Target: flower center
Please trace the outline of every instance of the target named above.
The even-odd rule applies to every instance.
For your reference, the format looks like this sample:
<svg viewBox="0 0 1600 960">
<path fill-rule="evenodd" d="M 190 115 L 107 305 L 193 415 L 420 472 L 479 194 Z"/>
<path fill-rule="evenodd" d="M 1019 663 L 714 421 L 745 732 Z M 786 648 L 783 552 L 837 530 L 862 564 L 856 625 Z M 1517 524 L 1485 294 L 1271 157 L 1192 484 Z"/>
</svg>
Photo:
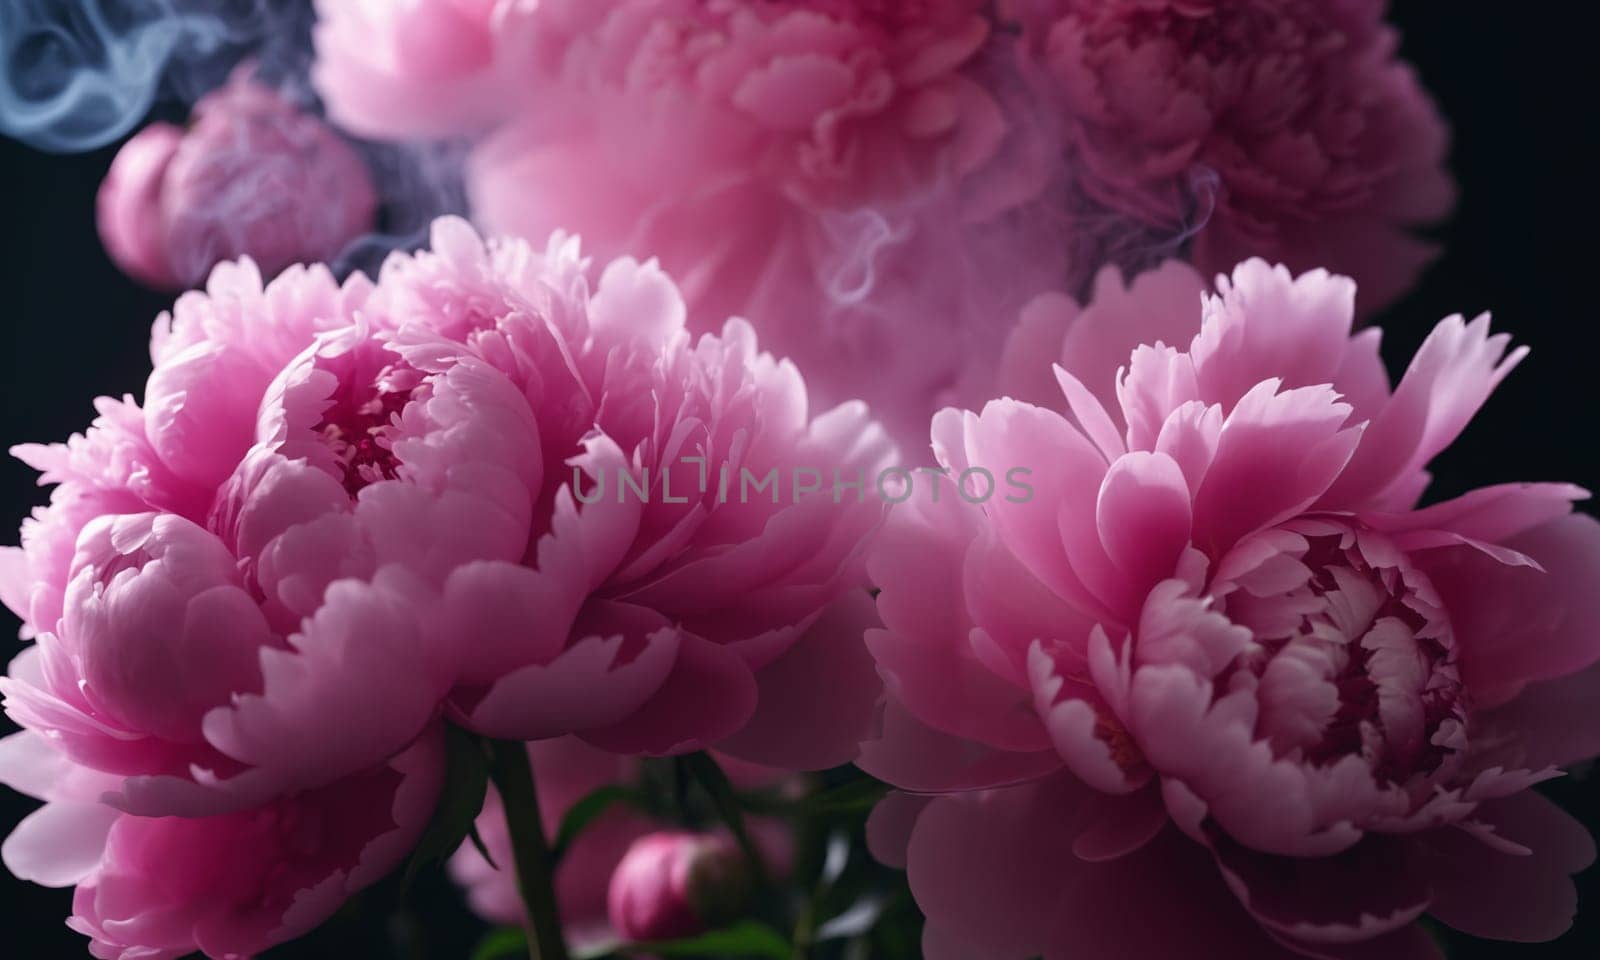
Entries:
<svg viewBox="0 0 1600 960">
<path fill-rule="evenodd" d="M 334 455 L 341 469 L 343 485 L 352 497 L 369 484 L 382 480 L 396 478 L 399 464 L 392 448 L 391 435 L 394 429 L 394 419 L 410 399 L 411 389 L 391 389 L 381 377 L 375 384 L 343 385 L 333 404 L 327 409 L 321 422 L 314 428 L 321 440 Z"/>
<path fill-rule="evenodd" d="M 1302 557 L 1280 557 L 1282 577 L 1270 589 L 1243 583 L 1219 604 L 1231 620 L 1251 628 L 1258 647 L 1238 661 L 1219 686 L 1230 690 L 1254 685 L 1260 706 L 1256 734 L 1278 753 L 1322 768 L 1354 755 L 1363 757 L 1380 783 L 1416 786 L 1451 774 L 1465 746 L 1467 699 L 1458 673 L 1452 634 L 1428 581 L 1388 541 L 1365 530 L 1307 538 L 1308 548 Z"/>
</svg>

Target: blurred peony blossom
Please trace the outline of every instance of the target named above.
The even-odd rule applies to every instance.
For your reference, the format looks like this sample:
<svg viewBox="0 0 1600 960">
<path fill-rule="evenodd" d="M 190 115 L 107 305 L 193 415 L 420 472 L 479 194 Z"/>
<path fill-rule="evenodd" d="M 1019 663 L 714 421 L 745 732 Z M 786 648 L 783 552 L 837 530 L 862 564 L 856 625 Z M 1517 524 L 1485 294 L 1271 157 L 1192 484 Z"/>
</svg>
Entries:
<svg viewBox="0 0 1600 960">
<path fill-rule="evenodd" d="M 402 93 L 425 78 L 385 52 L 407 46 L 418 23 L 436 23 L 439 44 L 464 14 L 454 0 L 422 0 L 399 5 L 322 4 L 316 81 L 334 116 L 354 130 L 400 138 L 448 133 L 479 138 L 466 169 L 475 216 L 494 231 L 537 237 L 571 224 L 601 256 L 656 256 L 683 287 L 697 333 L 728 315 L 749 317 L 765 343 L 800 364 L 815 395 L 828 404 L 863 398 L 900 437 L 916 435 L 939 403 L 981 396 L 1008 318 L 1032 294 L 1066 282 L 1066 254 L 1054 212 L 1036 204 L 1056 171 L 1048 131 L 1032 118 L 1035 81 L 978 0 L 941 0 L 917 4 L 645 0 L 479 5 L 490 38 L 420 99 L 428 108 L 399 115 L 384 105 L 418 101 Z"/>
<path fill-rule="evenodd" d="M 1396 57 L 1397 34 L 1385 21 L 1386 0 L 1264 2 L 1260 0 L 1002 0 L 1005 18 L 1020 25 L 1028 49 L 1052 80 L 1075 188 L 1091 210 L 1106 210 L 1126 220 L 1120 232 L 1167 238 L 1192 236 L 1192 261 L 1204 275 L 1227 270 L 1247 256 L 1261 256 L 1299 271 L 1325 266 L 1360 283 L 1363 311 L 1378 310 L 1406 291 L 1435 251 L 1417 232 L 1440 221 L 1453 206 L 1454 188 L 1444 165 L 1449 131 L 1410 66 Z M 1107 250 L 1113 264 L 1121 251 Z"/>
<path fill-rule="evenodd" d="M 540 238 L 559 226 L 578 230 L 601 255 L 657 256 L 681 284 L 698 324 L 730 315 L 750 317 L 767 344 L 798 361 L 823 402 L 865 399 L 907 451 L 919 456 L 925 419 L 942 405 L 973 406 L 990 396 L 1006 320 L 1037 293 L 1081 290 L 1102 264 L 1134 272 L 1179 255 L 1210 273 L 1256 254 L 1303 269 L 1322 264 L 1356 277 L 1372 310 L 1405 292 L 1433 251 L 1417 233 L 1442 219 L 1453 203 L 1444 124 L 1397 49 L 1382 0 L 1341 4 L 1031 0 L 866 3 L 726 0 L 409 1 L 397 4 L 321 3 L 315 79 L 335 118 L 356 132 L 393 139 L 460 135 L 474 142 L 465 173 L 474 215 L 493 230 Z"/>
<path fill-rule="evenodd" d="M 1417 919 L 1425 915 L 1479 937 L 1548 940 L 1567 929 L 1576 900 L 1569 877 L 1594 859 L 1586 831 L 1529 787 L 1600 750 L 1592 699 L 1600 682 L 1600 609 L 1589 586 L 1600 573 L 1600 523 L 1570 510 L 1587 493 L 1567 484 L 1502 484 L 1419 509 L 1429 461 L 1451 443 L 1522 355 L 1482 317 L 1441 321 L 1392 389 L 1377 355 L 1378 330 L 1352 335 L 1355 283 L 1319 270 L 1298 276 L 1255 259 L 1220 278 L 1214 295 L 1188 267 L 1173 263 L 1125 285 L 1114 270 L 1102 273 L 1091 305 L 1048 296 L 1029 308 L 1011 343 L 1012 392 L 1048 405 L 1005 399 L 935 417 L 931 436 L 943 466 L 1005 461 L 1029 466 L 1036 495 L 1027 503 L 922 499 L 895 510 L 869 561 L 885 626 L 867 636 L 891 694 L 881 737 L 864 748 L 862 766 L 903 789 L 944 798 L 893 797 L 875 812 L 874 845 L 887 861 L 909 864 L 911 886 L 928 918 L 927 953 L 942 956 L 1438 957 Z M 1055 399 L 1038 395 L 1052 354 Z"/>
<path fill-rule="evenodd" d="M 101 239 L 113 261 L 133 279 L 160 290 L 181 290 L 199 285 L 217 263 L 249 255 L 269 278 L 291 264 L 332 260 L 348 243 L 373 229 L 378 198 L 366 167 L 357 153 L 320 119 L 298 108 L 278 93 L 251 79 L 248 65 L 236 71 L 230 82 L 197 101 L 186 129 L 165 123 L 152 123 L 126 142 L 115 158 L 97 197 L 97 223 Z"/>
<path fill-rule="evenodd" d="M 531 15 L 541 4 L 524 0 L 314 0 L 318 19 L 313 38 L 318 56 L 312 79 L 324 95 L 332 121 L 360 136 L 406 141 L 479 132 L 508 117 L 532 64 Z"/>
</svg>

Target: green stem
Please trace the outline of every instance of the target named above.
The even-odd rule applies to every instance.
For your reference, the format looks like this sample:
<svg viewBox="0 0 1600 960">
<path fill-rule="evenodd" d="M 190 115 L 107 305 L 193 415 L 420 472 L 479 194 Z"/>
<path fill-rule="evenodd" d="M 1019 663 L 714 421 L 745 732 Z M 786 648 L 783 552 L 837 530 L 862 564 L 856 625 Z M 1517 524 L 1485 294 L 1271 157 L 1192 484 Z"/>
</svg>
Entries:
<svg viewBox="0 0 1600 960">
<path fill-rule="evenodd" d="M 763 858 L 749 834 L 732 785 L 714 758 L 703 751 L 680 757 L 683 764 L 705 789 L 715 807 L 720 818 L 729 829 L 748 862 L 757 889 L 765 889 L 769 882 Z"/>
<path fill-rule="evenodd" d="M 569 956 L 563 937 L 553 886 L 554 861 L 544 831 L 526 744 L 519 741 L 490 740 L 490 774 L 500 795 L 510 833 L 517 880 L 527 916 L 529 960 L 568 960 Z"/>
</svg>

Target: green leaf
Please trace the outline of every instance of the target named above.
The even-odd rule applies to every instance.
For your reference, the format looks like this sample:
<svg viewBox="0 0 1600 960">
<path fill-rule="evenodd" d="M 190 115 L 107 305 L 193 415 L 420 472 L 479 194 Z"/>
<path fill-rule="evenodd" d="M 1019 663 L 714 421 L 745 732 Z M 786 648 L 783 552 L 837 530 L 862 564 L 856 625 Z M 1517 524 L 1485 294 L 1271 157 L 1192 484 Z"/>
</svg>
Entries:
<svg viewBox="0 0 1600 960">
<path fill-rule="evenodd" d="M 693 937 L 669 941 L 632 943 L 620 948 L 627 953 L 671 957 L 737 957 L 767 960 L 790 960 L 793 949 L 787 939 L 770 927 L 754 921 L 746 921 L 735 925 L 715 930 Z"/>
<path fill-rule="evenodd" d="M 471 956 L 471 960 L 504 960 L 527 956 L 528 946 L 525 930 L 518 927 L 502 927 L 488 933 L 478 944 Z"/>
<path fill-rule="evenodd" d="M 636 791 L 624 786 L 614 784 L 599 787 L 584 796 L 571 806 L 563 817 L 554 839 L 554 857 L 558 862 L 585 827 L 617 802 L 631 802 L 637 795 Z"/>
<path fill-rule="evenodd" d="M 875 780 L 862 778 L 813 795 L 803 800 L 799 805 L 802 812 L 813 815 L 867 812 L 891 790 L 888 785 Z"/>
<path fill-rule="evenodd" d="M 496 870 L 500 869 L 477 828 L 475 815 L 474 820 L 468 831 L 468 836 L 477 851 L 490 866 Z"/>
<path fill-rule="evenodd" d="M 444 788 L 432 817 L 405 867 L 402 891 L 408 891 L 416 875 L 422 867 L 449 857 L 473 831 L 475 819 L 482 810 L 488 781 L 488 763 L 486 754 L 478 738 L 452 725 L 445 725 L 446 764 Z"/>
</svg>

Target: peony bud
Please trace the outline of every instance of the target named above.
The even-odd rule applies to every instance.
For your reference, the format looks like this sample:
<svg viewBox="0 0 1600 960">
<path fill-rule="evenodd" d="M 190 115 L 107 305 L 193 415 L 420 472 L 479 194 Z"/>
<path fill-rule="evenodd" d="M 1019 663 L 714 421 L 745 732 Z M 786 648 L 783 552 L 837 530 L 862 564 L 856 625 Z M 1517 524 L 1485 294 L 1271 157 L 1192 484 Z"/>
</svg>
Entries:
<svg viewBox="0 0 1600 960">
<path fill-rule="evenodd" d="M 726 833 L 709 834 L 680 831 L 664 831 L 646 835 L 634 842 L 611 876 L 607 900 L 610 923 L 620 935 L 629 940 L 659 940 L 689 936 L 738 915 L 748 898 L 749 880 L 742 853 Z"/>
<path fill-rule="evenodd" d="M 293 263 L 332 259 L 351 241 L 372 229 L 378 199 L 361 158 L 320 119 L 301 111 L 274 91 L 240 74 L 196 103 L 188 129 L 154 123 L 124 144 L 99 192 L 97 214 L 101 239 L 115 262 L 134 279 L 157 288 L 178 289 L 198 285 L 217 262 L 249 255 L 268 277 Z"/>
<path fill-rule="evenodd" d="M 180 286 L 168 264 L 165 235 L 161 222 L 161 197 L 165 173 L 184 136 L 182 129 L 168 123 L 152 123 L 129 139 L 118 152 L 97 194 L 96 215 L 100 238 L 111 259 L 128 277 L 153 288 L 168 289 Z"/>
</svg>

